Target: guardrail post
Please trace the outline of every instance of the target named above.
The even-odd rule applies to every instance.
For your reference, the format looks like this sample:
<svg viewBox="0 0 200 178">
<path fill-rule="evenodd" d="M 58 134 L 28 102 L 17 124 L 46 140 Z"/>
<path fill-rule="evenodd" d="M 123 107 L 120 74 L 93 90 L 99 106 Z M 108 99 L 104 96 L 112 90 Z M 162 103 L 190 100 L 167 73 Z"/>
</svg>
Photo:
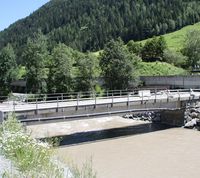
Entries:
<svg viewBox="0 0 200 178">
<path fill-rule="evenodd" d="M 78 110 L 79 102 L 79 92 L 77 95 L 77 103 L 76 110 Z"/>
<path fill-rule="evenodd" d="M 111 107 L 113 107 L 114 99 L 113 92 L 112 94 L 112 100 Z"/>
<path fill-rule="evenodd" d="M 15 114 L 15 104 L 16 104 L 14 99 L 13 104 L 13 111 Z"/>
<path fill-rule="evenodd" d="M 61 100 L 63 101 L 64 100 L 63 93 L 61 95 Z"/>
<path fill-rule="evenodd" d="M 127 105 L 129 109 L 130 103 L 130 97 L 128 92 L 127 99 Z"/>
<path fill-rule="evenodd" d="M 36 107 L 35 114 L 38 115 L 38 100 L 36 98 Z"/>
<path fill-rule="evenodd" d="M 57 105 L 56 112 L 60 111 L 59 110 L 59 97 L 57 97 Z"/>
<path fill-rule="evenodd" d="M 94 109 L 96 109 L 97 100 L 96 99 L 96 93 L 94 91 Z"/>
<path fill-rule="evenodd" d="M 154 92 L 155 94 L 155 98 L 154 103 L 156 103 L 157 99 L 157 90 L 155 88 Z"/>
<path fill-rule="evenodd" d="M 142 99 L 141 104 L 145 103 L 144 102 L 143 99 L 144 101 L 143 90 L 142 92 Z"/>
<path fill-rule="evenodd" d="M 120 96 L 122 96 L 122 91 L 120 89 Z"/>
<path fill-rule="evenodd" d="M 167 102 L 169 102 L 169 90 L 167 90 Z"/>
<path fill-rule="evenodd" d="M 178 89 L 178 101 L 180 101 L 180 91 Z"/>
</svg>

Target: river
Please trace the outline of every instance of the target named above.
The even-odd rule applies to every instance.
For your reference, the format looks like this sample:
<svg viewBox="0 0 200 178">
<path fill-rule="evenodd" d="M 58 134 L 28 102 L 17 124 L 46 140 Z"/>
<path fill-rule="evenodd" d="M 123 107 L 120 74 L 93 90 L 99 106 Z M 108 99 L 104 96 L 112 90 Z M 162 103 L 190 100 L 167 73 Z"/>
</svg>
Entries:
<svg viewBox="0 0 200 178">
<path fill-rule="evenodd" d="M 199 178 L 200 174 L 199 170 L 200 164 L 200 133 L 197 131 L 180 128 L 158 127 L 146 124 L 145 126 L 131 127 L 115 130 L 108 130 L 104 132 L 99 131 L 97 132 L 81 133 L 73 135 L 70 137 L 66 137 L 62 143 L 64 145 L 57 149 L 57 154 L 60 159 L 65 162 L 68 163 L 70 159 L 80 166 L 87 160 L 92 157 L 94 170 L 97 172 L 97 178 Z"/>
</svg>

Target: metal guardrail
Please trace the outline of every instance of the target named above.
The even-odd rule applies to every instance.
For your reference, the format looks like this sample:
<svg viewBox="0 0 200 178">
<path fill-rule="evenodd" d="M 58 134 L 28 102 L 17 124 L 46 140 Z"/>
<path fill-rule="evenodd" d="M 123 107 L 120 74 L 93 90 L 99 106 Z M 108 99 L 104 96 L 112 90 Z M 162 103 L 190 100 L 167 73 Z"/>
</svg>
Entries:
<svg viewBox="0 0 200 178">
<path fill-rule="evenodd" d="M 171 93 L 178 92 L 191 92 L 190 89 L 184 89 L 170 90 L 154 89 L 149 88 L 151 89 L 144 89 L 124 90 L 111 90 L 98 93 L 91 91 L 79 92 L 59 93 L 36 94 L 15 94 L 8 96 L 0 96 L 0 102 L 11 101 L 13 101 L 19 104 L 27 103 L 28 104 L 45 103 L 49 103 L 58 101 L 60 102 L 65 101 L 90 100 L 96 98 L 102 99 L 105 98 L 118 97 L 130 95 L 137 95 L 139 91 L 146 90 L 150 90 L 151 94 L 155 94 L 161 92 Z M 200 93 L 200 89 L 193 89 L 194 92 L 199 91 Z"/>
<path fill-rule="evenodd" d="M 107 96 L 100 96 L 97 94 L 93 92 L 92 95 L 80 95 L 80 91 L 79 93 L 75 93 L 74 98 L 66 99 L 65 96 L 70 94 L 66 93 L 54 94 L 46 94 L 52 96 L 56 95 L 55 100 L 50 97 L 51 98 L 45 98 L 45 100 L 41 100 L 45 97 L 39 98 L 34 98 L 34 101 L 26 101 L 11 100 L 11 103 L 8 103 L 8 106 L 12 106 L 11 110 L 5 110 L 2 112 L 10 112 L 10 111 L 22 113 L 24 112 L 35 111 L 35 114 L 37 114 L 39 110 L 57 109 L 56 110 L 57 113 L 59 108 L 60 109 L 74 107 L 78 110 L 79 107 L 86 107 L 93 106 L 95 109 L 97 105 L 111 105 L 112 108 L 114 103 L 118 103 L 116 104 L 123 103 L 127 103 L 127 107 L 128 105 L 129 107 L 131 102 L 141 102 L 141 105 L 142 104 L 146 103 L 149 99 L 150 98 L 151 102 L 155 102 L 159 99 L 158 97 L 159 95 L 166 96 L 166 100 L 169 101 L 170 97 L 174 94 L 172 93 L 177 93 L 176 99 L 180 101 L 180 97 L 181 93 L 186 93 L 191 94 L 188 96 L 192 96 L 192 93 L 196 92 L 200 92 L 200 90 L 195 90 L 197 89 L 191 90 L 186 89 L 176 90 L 160 90 L 153 89 L 148 91 L 150 95 L 149 97 L 143 96 L 143 92 L 141 97 L 138 93 L 142 90 L 123 90 L 109 91 L 105 92 Z M 82 101 L 92 101 L 90 102 L 89 102 L 84 105 Z M 98 101 L 102 100 L 105 99 L 105 103 L 99 102 Z M 91 92 L 90 92 L 86 92 L 84 93 L 91 94 Z M 117 100 L 115 99 L 122 98 L 122 100 Z M 134 100 L 133 99 L 134 97 L 138 99 Z M 43 104 L 49 104 L 48 106 L 46 105 L 46 106 Z M 190 100 L 190 97 L 186 99 Z M 16 109 L 18 106 L 18 110 L 16 110 Z M 23 108 L 23 104 L 24 106 L 24 111 Z M 131 98 L 132 100 L 129 99 Z M 71 101 L 71 106 L 70 104 Z"/>
</svg>

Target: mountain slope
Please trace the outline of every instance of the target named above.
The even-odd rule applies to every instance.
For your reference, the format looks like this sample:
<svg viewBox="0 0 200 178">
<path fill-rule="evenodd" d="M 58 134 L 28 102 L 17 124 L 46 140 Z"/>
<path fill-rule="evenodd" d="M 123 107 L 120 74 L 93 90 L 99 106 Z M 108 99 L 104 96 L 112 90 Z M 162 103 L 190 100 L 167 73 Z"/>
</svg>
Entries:
<svg viewBox="0 0 200 178">
<path fill-rule="evenodd" d="M 195 22 L 200 21 L 200 2 L 193 0 L 51 0 L 50 2 L 43 6 L 28 17 L 18 21 L 5 30 L 0 33 L 0 49 L 8 43 L 11 43 L 20 57 L 20 50 L 26 42 L 28 37 L 32 37 L 33 33 L 41 29 L 44 34 L 48 36 L 52 46 L 56 42 L 62 42 L 70 46 L 75 49 L 78 49 L 82 51 L 102 49 L 105 43 L 110 39 L 120 37 L 126 42 L 131 39 L 138 40 L 144 39 L 156 35 L 164 34 L 178 29 L 186 25 L 195 23 Z"/>
<path fill-rule="evenodd" d="M 179 30 L 174 32 L 163 35 L 164 39 L 165 38 L 168 48 L 173 50 L 176 51 L 180 51 L 182 49 L 184 42 L 186 36 L 189 31 L 194 30 L 200 30 L 200 23 L 195 23 L 197 24 L 191 25 L 186 26 Z M 144 40 L 140 41 L 144 46 L 145 42 L 149 39 Z M 151 39 L 150 37 L 149 40 Z"/>
</svg>

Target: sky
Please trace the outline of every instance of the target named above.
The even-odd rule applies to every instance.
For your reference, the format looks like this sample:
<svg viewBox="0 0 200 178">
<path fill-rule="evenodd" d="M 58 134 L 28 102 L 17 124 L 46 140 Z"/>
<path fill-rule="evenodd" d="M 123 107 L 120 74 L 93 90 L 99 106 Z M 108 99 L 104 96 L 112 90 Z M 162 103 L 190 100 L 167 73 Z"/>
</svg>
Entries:
<svg viewBox="0 0 200 178">
<path fill-rule="evenodd" d="M 18 20 L 27 16 L 31 13 L 36 10 L 43 5 L 49 1 L 50 0 L 0 0 L 0 31 L 6 28 L 13 23 Z"/>
</svg>

